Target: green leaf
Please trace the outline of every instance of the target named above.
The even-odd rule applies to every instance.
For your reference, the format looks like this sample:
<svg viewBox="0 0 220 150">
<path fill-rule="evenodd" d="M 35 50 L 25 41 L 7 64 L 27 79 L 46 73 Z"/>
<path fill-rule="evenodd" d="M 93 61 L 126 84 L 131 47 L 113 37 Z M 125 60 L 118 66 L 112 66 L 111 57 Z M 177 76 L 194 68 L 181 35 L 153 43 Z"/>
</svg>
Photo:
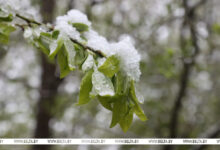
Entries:
<svg viewBox="0 0 220 150">
<path fill-rule="evenodd" d="M 86 59 L 88 55 L 88 54 L 80 45 L 76 44 L 74 44 L 74 47 L 76 51 L 75 62 L 75 64 L 81 67 L 81 66 Z"/>
<path fill-rule="evenodd" d="M 0 43 L 3 44 L 7 44 L 9 40 L 9 36 L 11 32 L 15 31 L 15 28 L 12 26 L 4 23 L 0 23 Z"/>
<path fill-rule="evenodd" d="M 131 83 L 130 92 L 131 98 L 135 105 L 134 106 L 134 111 L 137 116 L 143 121 L 146 121 L 147 119 L 147 118 L 141 108 L 138 103 L 139 103 L 139 102 L 136 96 L 135 89 L 134 81 L 132 79 Z"/>
<path fill-rule="evenodd" d="M 114 83 L 115 91 L 117 95 L 127 95 L 129 91 L 129 82 L 128 78 L 123 72 L 119 71 L 114 77 L 114 79 L 113 77 Z"/>
<path fill-rule="evenodd" d="M 115 102 L 114 101 L 113 107 L 112 114 L 113 112 L 112 116 L 112 120 L 111 123 L 110 128 L 114 127 L 118 122 L 119 124 L 119 121 L 123 118 L 127 111 L 126 98 L 127 97 L 121 96 L 120 97 L 119 96 Z"/>
<path fill-rule="evenodd" d="M 82 71 L 86 72 L 88 70 L 92 68 L 93 68 L 94 62 L 95 64 L 93 57 L 93 55 L 89 53 L 87 57 L 82 66 Z"/>
<path fill-rule="evenodd" d="M 114 55 L 113 55 L 109 57 L 108 57 L 104 63 L 98 68 L 98 70 L 107 76 L 111 78 L 113 75 L 119 71 L 119 62 L 118 58 Z"/>
<path fill-rule="evenodd" d="M 57 39 L 59 40 L 55 40 L 51 43 L 50 44 L 49 48 L 50 46 L 50 52 L 49 57 L 52 59 L 55 57 L 58 52 L 63 46 L 64 41 L 63 40 L 62 38 Z"/>
<path fill-rule="evenodd" d="M 43 45 L 40 39 L 39 40 L 35 40 L 35 44 L 37 48 L 38 47 L 44 54 L 49 55 L 50 51 L 48 48 Z"/>
<path fill-rule="evenodd" d="M 11 22 L 13 19 L 13 15 L 11 14 L 5 13 L 7 12 L 0 11 L 0 21 Z"/>
<path fill-rule="evenodd" d="M 52 39 L 52 34 L 48 32 L 41 32 L 40 34 L 41 36 L 49 38 L 51 41 Z"/>
<path fill-rule="evenodd" d="M 39 47 L 45 54 L 49 55 L 50 53 L 50 47 L 51 43 L 55 40 L 52 39 L 52 35 L 49 33 L 45 32 L 41 32 L 40 35 L 40 37 L 38 41 L 37 39 Z"/>
<path fill-rule="evenodd" d="M 111 79 L 110 79 L 102 73 L 97 70 L 95 70 L 92 76 L 92 80 L 93 86 L 96 92 L 101 96 L 113 96 L 115 95 L 114 88 L 113 84 L 112 83 Z"/>
<path fill-rule="evenodd" d="M 89 28 L 88 25 L 81 23 L 74 23 L 71 25 L 77 29 L 77 31 L 78 31 L 82 33 L 83 32 L 88 31 Z"/>
<path fill-rule="evenodd" d="M 0 32 L 0 43 L 3 44 L 7 44 L 9 40 L 9 37 L 6 35 Z"/>
<path fill-rule="evenodd" d="M 60 32 L 58 30 L 54 30 L 52 33 L 52 37 L 53 39 L 57 39 L 59 35 Z"/>
<path fill-rule="evenodd" d="M 133 119 L 133 110 L 134 109 L 130 108 L 127 114 L 121 119 L 119 123 L 120 125 L 120 126 L 124 132 L 128 132 L 127 131 L 130 127 L 132 123 Z"/>
<path fill-rule="evenodd" d="M 69 68 L 71 71 L 75 70 L 75 58 L 76 52 L 74 47 L 74 43 L 68 39 L 67 39 L 65 40 L 64 41 L 64 45 L 67 55 L 68 64 Z"/>
<path fill-rule="evenodd" d="M 76 104 L 77 106 L 85 104 L 89 102 L 90 100 L 90 93 L 92 89 L 92 75 L 93 71 L 91 68 L 91 70 L 87 72 L 85 76 L 83 78 L 81 82 L 79 95 L 79 99 L 77 104 Z"/>
<path fill-rule="evenodd" d="M 216 23 L 217 24 L 213 24 L 212 29 L 214 33 L 220 34 L 220 25 Z"/>
<path fill-rule="evenodd" d="M 5 34 L 8 35 L 12 32 L 16 30 L 16 28 L 10 25 L 4 23 L 0 23 L 0 32 Z"/>
<path fill-rule="evenodd" d="M 63 78 L 68 75 L 71 70 L 69 68 L 67 59 L 66 52 L 64 48 L 62 48 L 58 53 L 58 62 L 60 70 L 60 78 Z"/>
<path fill-rule="evenodd" d="M 105 108 L 111 111 L 113 110 L 112 105 L 112 103 L 116 101 L 117 99 L 117 97 L 102 96 L 98 96 L 98 99 L 101 105 Z"/>
</svg>

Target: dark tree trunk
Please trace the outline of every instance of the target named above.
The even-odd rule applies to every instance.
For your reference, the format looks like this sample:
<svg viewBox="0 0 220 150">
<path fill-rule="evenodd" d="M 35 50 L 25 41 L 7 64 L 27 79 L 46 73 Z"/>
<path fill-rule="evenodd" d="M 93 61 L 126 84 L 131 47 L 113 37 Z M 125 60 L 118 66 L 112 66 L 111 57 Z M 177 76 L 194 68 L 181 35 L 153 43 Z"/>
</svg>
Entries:
<svg viewBox="0 0 220 150">
<path fill-rule="evenodd" d="M 37 105 L 36 126 L 36 127 L 34 135 L 35 138 L 48 138 L 52 137 L 51 131 L 50 130 L 49 123 L 53 116 L 50 111 L 53 106 L 58 88 L 62 81 L 57 77 L 55 75 L 56 70 L 56 66 L 55 65 L 48 62 L 47 58 L 48 57 L 41 53 L 41 60 L 42 74 L 41 78 L 40 97 Z M 43 21 L 46 22 L 52 22 L 53 18 L 53 12 L 55 4 L 55 0 L 41 0 L 41 12 L 43 17 Z M 49 145 L 41 146 L 36 145 L 32 147 L 32 150 L 49 150 L 51 149 Z"/>
</svg>

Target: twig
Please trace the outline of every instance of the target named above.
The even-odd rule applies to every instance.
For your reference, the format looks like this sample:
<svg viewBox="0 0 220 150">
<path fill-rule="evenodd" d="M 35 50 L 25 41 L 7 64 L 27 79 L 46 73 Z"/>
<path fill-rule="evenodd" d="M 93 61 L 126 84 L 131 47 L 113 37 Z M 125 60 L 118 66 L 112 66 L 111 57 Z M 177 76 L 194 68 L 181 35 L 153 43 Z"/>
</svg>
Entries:
<svg viewBox="0 0 220 150">
<path fill-rule="evenodd" d="M 189 78 L 191 70 L 195 63 L 195 58 L 198 54 L 200 50 L 199 45 L 198 47 L 198 42 L 196 30 L 193 20 L 194 20 L 195 14 L 193 13 L 192 12 L 188 5 L 187 2 L 187 0 L 183 0 L 183 3 L 185 11 L 185 21 L 184 21 L 189 27 L 192 40 L 192 44 L 195 50 L 190 59 L 192 60 L 189 63 L 187 60 L 187 62 L 183 60 L 184 66 L 180 81 L 180 88 L 176 98 L 172 113 L 170 130 L 170 134 L 171 138 L 175 138 L 177 136 L 178 124 L 179 113 L 181 109 L 182 105 L 182 101 L 184 97 L 187 90 L 187 86 L 189 81 Z M 184 47 L 184 45 L 181 46 Z"/>
<path fill-rule="evenodd" d="M 198 54 L 199 54 L 200 50 L 198 43 L 198 41 L 196 29 L 194 20 L 195 18 L 195 9 L 199 7 L 189 7 L 187 2 L 189 2 L 187 0 L 183 0 L 183 4 L 185 11 L 185 18 L 183 24 L 183 26 L 188 25 L 189 27 L 190 32 L 192 40 L 192 46 L 194 47 L 194 51 L 190 58 L 190 59 L 189 63 L 187 60 L 187 62 L 183 60 L 183 69 L 180 80 L 180 87 L 176 97 L 175 102 L 173 108 L 171 112 L 170 127 L 170 136 L 171 138 L 175 138 L 179 135 L 178 134 L 179 120 L 178 122 L 180 112 L 182 108 L 182 102 L 184 97 L 185 97 L 187 90 L 188 83 L 190 79 L 189 79 L 191 71 L 191 70 L 195 64 L 195 59 Z M 171 150 L 175 147 L 171 146 L 168 145 L 164 147 L 164 150 Z M 184 48 L 185 46 L 183 36 L 182 38 L 182 42 L 181 47 Z M 206 0 L 202 0 L 200 1 L 204 1 Z M 202 4 L 204 3 L 200 3 L 198 4 Z"/>
<path fill-rule="evenodd" d="M 25 21 L 29 24 L 32 23 L 37 25 L 41 25 L 42 24 L 34 20 L 32 20 L 23 16 L 19 14 L 16 14 L 16 18 L 17 17 Z"/>
<path fill-rule="evenodd" d="M 77 40 L 72 38 L 70 38 L 71 41 L 81 46 L 81 48 L 82 46 L 84 50 L 88 50 L 94 53 L 100 57 L 106 57 L 100 50 L 96 50 L 93 48 L 86 45 L 85 45 Z M 35 24 L 41 26 L 39 25 L 43 25 L 43 24 L 31 19 L 25 17 L 19 14 L 16 14 L 16 18 L 17 17 L 27 22 L 28 26 L 32 27 L 31 26 L 31 23 Z M 23 25 L 15 24 L 15 25 L 19 27 L 23 30 L 24 30 L 24 26 Z M 48 27 L 50 31 L 53 31 L 54 29 L 54 27 Z"/>
<path fill-rule="evenodd" d="M 91 6 L 93 6 L 107 2 L 109 0 L 92 0 L 91 2 Z"/>
<path fill-rule="evenodd" d="M 102 57 L 106 57 L 100 50 L 96 50 L 90 47 L 83 44 L 75 39 L 71 38 L 70 39 L 71 41 L 79 45 L 85 49 L 86 51 L 88 49 L 90 51 L 97 54 L 98 56 Z"/>
</svg>

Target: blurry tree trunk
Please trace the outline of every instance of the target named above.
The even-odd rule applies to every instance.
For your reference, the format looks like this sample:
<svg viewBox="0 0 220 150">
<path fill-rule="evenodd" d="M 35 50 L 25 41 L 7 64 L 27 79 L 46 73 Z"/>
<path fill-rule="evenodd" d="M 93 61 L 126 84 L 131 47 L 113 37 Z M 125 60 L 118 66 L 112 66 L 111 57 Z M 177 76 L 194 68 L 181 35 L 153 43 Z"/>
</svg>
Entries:
<svg viewBox="0 0 220 150">
<path fill-rule="evenodd" d="M 182 107 L 183 100 L 187 92 L 188 85 L 190 78 L 189 79 L 191 72 L 192 69 L 195 65 L 195 61 L 200 51 L 200 48 L 198 44 L 198 40 L 196 28 L 196 15 L 195 13 L 198 7 L 204 4 L 207 0 L 201 0 L 196 4 L 195 5 L 190 7 L 188 3 L 188 0 L 183 0 L 183 7 L 185 11 L 185 14 L 182 29 L 186 26 L 189 28 L 190 33 L 190 37 L 192 41 L 192 46 L 194 49 L 194 51 L 190 57 L 190 61 L 188 62 L 183 59 L 183 70 L 180 77 L 180 84 L 179 82 L 180 87 L 175 100 L 174 105 L 171 112 L 170 125 L 169 129 L 170 137 L 171 138 L 176 138 L 180 135 L 178 135 L 179 125 L 179 118 Z M 182 34 L 180 35 L 181 42 L 180 46 L 182 50 L 187 49 L 186 46 L 185 40 Z M 164 145 L 164 150 L 171 150 L 175 148 L 175 146 L 167 145 L 165 147 Z"/>
<path fill-rule="evenodd" d="M 43 54 L 41 52 L 41 60 L 42 74 L 41 78 L 40 97 L 37 105 L 36 126 L 36 127 L 34 135 L 35 138 L 48 138 L 52 136 L 49 125 L 49 122 L 53 117 L 50 110 L 53 106 L 58 88 L 62 81 L 62 80 L 55 76 L 56 69 L 55 65 L 48 62 L 47 57 Z M 53 18 L 53 12 L 55 5 L 55 0 L 41 0 L 41 12 L 43 17 L 43 21 L 46 22 L 52 22 Z M 36 150 L 49 150 L 51 146 L 45 145 L 47 146 L 40 146 L 36 145 L 31 149 Z"/>
</svg>

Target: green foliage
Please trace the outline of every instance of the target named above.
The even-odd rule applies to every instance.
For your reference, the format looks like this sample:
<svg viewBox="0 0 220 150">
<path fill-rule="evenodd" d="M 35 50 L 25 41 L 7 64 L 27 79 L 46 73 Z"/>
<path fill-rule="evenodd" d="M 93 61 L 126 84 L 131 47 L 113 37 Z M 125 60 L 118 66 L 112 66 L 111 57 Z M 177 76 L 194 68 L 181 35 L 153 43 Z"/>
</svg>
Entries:
<svg viewBox="0 0 220 150">
<path fill-rule="evenodd" d="M 71 71 L 75 70 L 75 58 L 76 52 L 74 46 L 74 44 L 68 39 L 66 40 L 64 40 L 64 45 L 67 55 L 67 59 L 69 68 Z"/>
<path fill-rule="evenodd" d="M 220 25 L 216 23 L 216 25 L 215 23 L 212 27 L 213 32 L 218 33 L 216 34 L 220 34 Z"/>
<path fill-rule="evenodd" d="M 109 57 L 108 57 L 106 61 L 98 68 L 99 71 L 106 75 L 106 76 L 112 78 L 110 77 L 114 77 L 112 76 L 119 71 L 119 62 L 118 58 L 114 55 L 113 55 Z"/>
<path fill-rule="evenodd" d="M 129 90 L 129 81 L 128 77 L 125 76 L 123 72 L 120 71 L 115 75 L 114 80 L 114 84 L 115 90 L 117 95 L 127 95 Z"/>
<path fill-rule="evenodd" d="M 62 40 L 64 39 L 60 38 L 56 41 L 54 40 L 51 44 L 50 42 L 50 46 L 48 47 L 50 47 L 50 51 L 49 56 L 51 59 L 55 59 L 54 58 L 58 52 L 63 46 L 64 41 Z"/>
<path fill-rule="evenodd" d="M 10 33 L 16 30 L 15 29 L 12 25 L 10 25 L 5 23 L 1 23 L 0 21 L 0 43 L 3 44 L 7 44 L 9 40 Z"/>
<path fill-rule="evenodd" d="M 111 79 L 106 76 L 102 73 L 96 70 L 95 70 L 92 76 L 92 81 L 94 89 L 97 94 L 101 96 L 113 96 L 114 94 L 114 87 L 112 82 Z"/>
<path fill-rule="evenodd" d="M 59 35 L 60 32 L 58 30 L 54 30 L 52 33 L 52 37 L 53 39 L 57 39 Z"/>
<path fill-rule="evenodd" d="M 79 31 L 81 33 L 87 31 L 88 31 L 89 28 L 88 25 L 81 23 L 73 23 L 72 26 L 76 28 L 78 32 Z"/>
<path fill-rule="evenodd" d="M 26 31 L 25 38 L 29 38 L 28 40 L 32 42 L 33 45 L 39 48 L 51 59 L 55 59 L 58 63 L 60 71 L 60 78 L 63 78 L 76 68 L 82 69 L 85 74 L 81 82 L 78 101 L 76 105 L 80 106 L 89 102 L 93 99 L 98 100 L 103 107 L 111 111 L 112 111 L 112 120 L 110 126 L 111 128 L 119 124 L 124 132 L 128 130 L 131 125 L 133 118 L 134 113 L 143 121 L 147 120 L 139 104 L 135 91 L 134 83 L 124 72 L 120 66 L 120 59 L 115 55 L 107 57 L 99 51 L 91 50 L 86 46 L 86 38 L 83 42 L 81 41 L 79 42 L 71 38 L 64 34 L 60 34 L 60 31 L 54 29 L 50 27 L 45 30 L 38 30 L 38 25 L 34 25 L 28 24 L 23 27 Z M 9 22 L 14 18 L 10 14 L 4 15 L 0 9 L 0 43 L 6 44 L 8 41 L 9 34 L 15 30 L 12 23 Z M 89 27 L 87 25 L 80 23 L 74 23 L 73 26 L 83 37 L 83 32 L 89 31 Z M 100 58 L 105 58 L 103 64 L 100 66 L 98 66 L 98 62 Z M 44 27 L 48 27 L 45 24 Z"/>
<path fill-rule="evenodd" d="M 113 127 L 120 121 L 121 121 L 121 120 L 125 115 L 127 111 L 126 98 L 123 96 L 119 96 L 113 105 L 112 115 L 112 119 L 110 127 L 112 128 Z"/>
<path fill-rule="evenodd" d="M 0 9 L 0 21 L 9 22 L 11 22 L 13 19 L 13 15 L 11 14 L 9 14 Z"/>
<path fill-rule="evenodd" d="M 77 104 L 75 105 L 82 105 L 88 103 L 90 100 L 90 93 L 92 89 L 92 75 L 93 71 L 91 68 L 91 70 L 87 72 L 85 76 L 83 78 L 81 82 L 79 95 L 79 99 Z"/>
<path fill-rule="evenodd" d="M 134 112 L 142 121 L 146 121 L 147 119 L 147 118 L 139 105 L 139 102 L 136 95 L 134 81 L 132 81 L 131 84 L 130 90 L 131 100 L 133 101 L 134 105 Z"/>
<path fill-rule="evenodd" d="M 66 52 L 64 48 L 63 48 L 59 51 L 58 56 L 58 62 L 60 70 L 60 78 L 63 78 L 69 74 L 71 70 L 69 68 L 67 57 L 67 56 Z"/>
<path fill-rule="evenodd" d="M 154 63 L 156 66 L 156 70 L 161 74 L 167 78 L 170 78 L 175 76 L 177 74 L 175 74 L 174 57 L 176 53 L 174 49 L 170 48 L 166 48 L 163 52 L 162 54 L 158 54 L 153 57 L 155 58 L 153 58 L 155 62 Z M 187 55 L 189 55 L 188 53 Z"/>
<path fill-rule="evenodd" d="M 74 44 L 74 47 L 76 51 L 75 62 L 76 66 L 80 66 L 78 67 L 81 68 L 81 66 L 86 59 L 88 55 L 88 54 L 80 45 L 76 44 Z"/>
<path fill-rule="evenodd" d="M 119 123 L 121 127 L 124 132 L 128 132 L 127 131 L 131 125 L 133 120 L 133 110 L 131 107 L 122 119 L 121 119 Z"/>
<path fill-rule="evenodd" d="M 98 96 L 98 99 L 101 105 L 107 109 L 111 111 L 113 110 L 112 103 L 117 99 L 115 97 L 103 96 Z"/>
<path fill-rule="evenodd" d="M 38 44 L 40 49 L 47 55 L 51 54 L 50 53 L 50 46 L 53 41 L 52 36 L 50 33 L 42 32 L 41 31 L 39 39 L 36 40 Z"/>
</svg>

